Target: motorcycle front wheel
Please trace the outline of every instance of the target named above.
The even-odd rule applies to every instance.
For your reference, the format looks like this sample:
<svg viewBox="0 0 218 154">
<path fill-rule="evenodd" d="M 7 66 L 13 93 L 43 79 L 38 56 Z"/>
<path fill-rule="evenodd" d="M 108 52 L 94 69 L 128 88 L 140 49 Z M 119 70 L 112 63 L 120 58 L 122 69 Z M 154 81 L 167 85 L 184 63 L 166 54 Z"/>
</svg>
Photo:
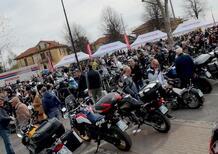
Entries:
<svg viewBox="0 0 218 154">
<path fill-rule="evenodd" d="M 154 111 L 156 112 L 153 112 L 150 114 L 148 120 L 149 118 L 149 121 L 153 123 L 152 127 L 156 130 L 161 133 L 168 133 L 171 127 L 171 124 L 169 120 L 165 115 L 158 111 Z"/>
<path fill-rule="evenodd" d="M 84 125 L 83 130 L 79 130 L 76 128 L 74 128 L 74 131 L 79 135 L 81 139 L 87 142 L 90 142 L 92 138 L 90 133 L 88 129 L 88 127 L 87 129 Z"/>
<path fill-rule="evenodd" d="M 200 108 L 200 107 L 202 103 L 201 99 L 198 95 L 198 94 L 192 91 L 187 92 L 189 91 L 185 92 L 182 96 L 183 101 L 185 105 L 188 105 L 186 106 L 190 109 L 196 109 Z"/>
<path fill-rule="evenodd" d="M 132 145 L 132 142 L 130 137 L 127 133 L 122 131 L 120 128 L 116 127 L 111 127 L 109 133 L 111 134 L 107 134 L 110 136 L 110 139 L 107 141 L 112 144 L 120 150 L 123 151 L 129 151 Z M 105 140 L 107 140 L 106 138 Z"/>
</svg>

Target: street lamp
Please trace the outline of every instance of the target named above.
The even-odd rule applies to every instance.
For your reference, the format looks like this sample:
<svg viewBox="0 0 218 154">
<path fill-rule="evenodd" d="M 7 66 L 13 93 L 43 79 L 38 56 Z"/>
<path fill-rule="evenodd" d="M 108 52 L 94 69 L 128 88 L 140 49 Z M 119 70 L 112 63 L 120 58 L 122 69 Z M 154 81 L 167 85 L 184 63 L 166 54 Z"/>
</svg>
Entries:
<svg viewBox="0 0 218 154">
<path fill-rule="evenodd" d="M 77 64 L 79 70 L 81 70 L 81 69 L 78 58 L 74 43 L 72 36 L 71 30 L 69 24 L 68 18 L 66 12 L 63 0 L 61 0 L 61 3 L 63 8 L 65 19 L 66 21 L 69 34 L 71 43 L 73 49 L 73 53 L 74 52 Z"/>
</svg>

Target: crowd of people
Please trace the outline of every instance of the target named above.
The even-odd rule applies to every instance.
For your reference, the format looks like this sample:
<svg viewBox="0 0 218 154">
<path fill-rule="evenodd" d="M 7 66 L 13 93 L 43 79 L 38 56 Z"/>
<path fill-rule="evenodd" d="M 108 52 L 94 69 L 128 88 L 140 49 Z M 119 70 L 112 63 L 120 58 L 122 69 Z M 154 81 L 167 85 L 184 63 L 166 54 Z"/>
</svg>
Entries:
<svg viewBox="0 0 218 154">
<path fill-rule="evenodd" d="M 88 88 L 88 93 L 93 99 L 95 103 L 104 95 L 104 91 L 106 91 L 103 80 L 104 77 L 113 75 L 113 70 L 115 70 L 120 76 L 119 80 L 113 81 L 122 88 L 125 93 L 131 94 L 134 98 L 139 99 L 138 92 L 145 84 L 144 80 L 153 81 L 158 80 L 163 86 L 165 82 L 162 72 L 166 70 L 167 66 L 174 64 L 176 68 L 177 77 L 181 79 L 182 86 L 186 85 L 188 80 L 193 77 L 194 66 L 193 57 L 206 52 L 210 51 L 216 47 L 218 43 L 218 27 L 212 27 L 204 31 L 198 30 L 179 37 L 174 38 L 175 44 L 173 48 L 169 48 L 167 41 L 163 40 L 153 43 L 148 43 L 144 46 L 126 51 L 119 51 L 111 55 L 107 55 L 101 58 L 92 59 L 88 62 L 81 62 L 81 68 L 74 64 L 68 68 L 61 68 L 52 73 L 45 71 L 39 76 L 34 76 L 31 81 L 19 81 L 15 84 L 7 85 L 1 89 L 0 98 L 0 135 L 4 141 L 6 150 L 8 154 L 15 154 L 10 139 L 9 122 L 16 119 L 17 123 L 17 127 L 24 127 L 33 117 L 31 111 L 28 107 L 29 103 L 33 106 L 34 110 L 38 114 L 34 116 L 35 123 L 41 123 L 48 118 L 56 117 L 56 118 L 60 119 L 62 115 L 60 109 L 64 104 L 64 100 L 69 94 L 74 95 L 75 98 L 84 98 L 86 95 L 84 91 Z"/>
</svg>

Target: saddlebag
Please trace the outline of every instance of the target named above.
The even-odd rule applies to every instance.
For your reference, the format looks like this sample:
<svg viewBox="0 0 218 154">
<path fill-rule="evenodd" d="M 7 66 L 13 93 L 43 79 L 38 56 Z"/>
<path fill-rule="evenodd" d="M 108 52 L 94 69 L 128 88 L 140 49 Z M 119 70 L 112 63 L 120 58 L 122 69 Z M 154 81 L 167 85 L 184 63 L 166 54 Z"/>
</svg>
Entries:
<svg viewBox="0 0 218 154">
<path fill-rule="evenodd" d="M 218 66 L 217 62 L 212 62 L 214 63 L 209 63 L 207 67 L 208 70 L 211 74 L 218 75 Z"/>
<path fill-rule="evenodd" d="M 82 139 L 77 135 L 75 131 L 70 131 L 70 130 L 66 132 L 61 138 L 62 143 L 72 152 L 76 150 L 78 148 L 79 148 L 82 143 Z"/>
<path fill-rule="evenodd" d="M 140 99 L 144 102 L 149 102 L 154 100 L 158 98 L 160 93 L 161 95 L 164 91 L 160 83 L 156 82 L 154 82 L 147 85 L 147 86 L 141 89 L 139 93 Z"/>
<path fill-rule="evenodd" d="M 54 118 L 52 118 L 47 121 L 43 122 L 33 135 L 30 140 L 30 144 L 33 148 L 36 153 L 41 151 L 46 148 L 50 148 L 53 145 L 57 138 L 59 138 L 64 134 L 65 130 L 63 125 L 58 119 Z"/>
</svg>

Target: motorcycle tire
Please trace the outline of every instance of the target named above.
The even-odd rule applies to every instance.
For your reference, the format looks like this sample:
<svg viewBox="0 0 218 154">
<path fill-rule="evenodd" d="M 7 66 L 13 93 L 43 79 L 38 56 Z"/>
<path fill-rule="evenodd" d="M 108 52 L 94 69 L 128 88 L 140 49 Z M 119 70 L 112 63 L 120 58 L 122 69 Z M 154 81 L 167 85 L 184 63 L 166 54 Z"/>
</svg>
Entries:
<svg viewBox="0 0 218 154">
<path fill-rule="evenodd" d="M 169 120 L 165 115 L 158 111 L 156 111 L 149 115 L 149 118 L 148 118 L 150 122 L 154 123 L 154 125 L 152 127 L 157 131 L 161 133 L 168 133 L 171 127 L 171 124 Z M 164 126 L 162 129 L 160 125 L 161 125 L 164 124 Z"/>
<path fill-rule="evenodd" d="M 196 109 L 200 108 L 201 104 L 202 106 L 202 101 L 201 99 L 196 92 L 192 91 L 188 91 L 190 92 L 186 91 L 188 92 L 183 93 L 182 96 L 183 101 L 186 106 L 190 109 Z"/>
<path fill-rule="evenodd" d="M 79 135 L 81 139 L 87 142 L 90 142 L 92 139 L 90 132 L 86 129 L 82 130 L 84 131 L 77 130 L 79 129 L 74 128 L 74 131 Z M 86 128 L 86 127 L 85 126 L 85 128 Z"/>
<path fill-rule="evenodd" d="M 128 151 L 130 150 L 132 145 L 132 141 L 130 137 L 127 133 L 122 131 L 120 128 L 116 127 L 111 127 L 109 132 L 111 137 L 112 134 L 115 139 L 113 140 L 119 140 L 119 143 L 115 142 L 110 142 L 112 141 L 108 142 L 112 144 L 120 150 L 123 151 Z"/>
<path fill-rule="evenodd" d="M 195 86 L 200 89 L 203 93 L 204 94 L 209 94 L 212 90 L 212 86 L 210 82 L 209 83 L 208 79 L 204 78 L 197 78 L 194 83 Z"/>
</svg>

